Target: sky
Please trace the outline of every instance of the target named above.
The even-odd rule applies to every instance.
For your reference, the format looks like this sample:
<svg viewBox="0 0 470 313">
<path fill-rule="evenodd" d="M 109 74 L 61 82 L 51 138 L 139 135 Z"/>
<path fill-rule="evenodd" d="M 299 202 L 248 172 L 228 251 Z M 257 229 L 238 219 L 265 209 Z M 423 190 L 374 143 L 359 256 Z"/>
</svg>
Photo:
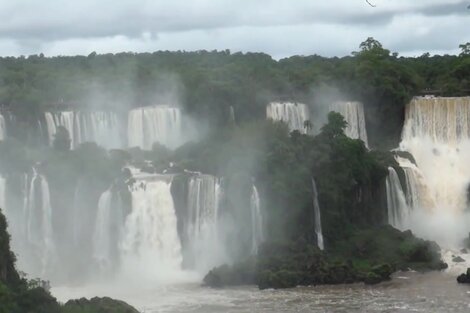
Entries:
<svg viewBox="0 0 470 313">
<path fill-rule="evenodd" d="M 94 51 L 99 53 L 136 52 L 151 52 L 159 50 L 226 50 L 248 52 L 265 52 L 277 59 L 293 55 L 345 56 L 358 49 L 359 44 L 368 37 L 373 37 L 381 42 L 385 48 L 405 56 L 418 56 L 425 52 L 433 54 L 458 54 L 459 44 L 470 42 L 470 0 L 369 0 L 373 7 L 364 0 L 40 0 L 0 0 L 0 56 L 17 56 L 43 53 L 47 56 L 62 55 L 87 55 Z"/>
</svg>

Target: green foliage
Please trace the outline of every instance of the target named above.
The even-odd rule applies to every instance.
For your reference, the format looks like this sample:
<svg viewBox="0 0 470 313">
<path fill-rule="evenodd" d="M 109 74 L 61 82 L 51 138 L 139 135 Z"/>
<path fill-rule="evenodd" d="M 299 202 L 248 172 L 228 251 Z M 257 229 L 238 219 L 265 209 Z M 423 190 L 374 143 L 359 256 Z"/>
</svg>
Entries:
<svg viewBox="0 0 470 313">
<path fill-rule="evenodd" d="M 468 55 L 468 43 L 460 45 L 462 52 L 460 56 L 431 56 L 427 54 L 417 58 L 398 57 L 373 38 L 367 38 L 351 56 L 328 58 L 317 56 L 294 56 L 277 61 L 262 53 L 232 53 L 228 50 L 220 51 L 175 52 L 161 51 L 153 53 L 125 53 L 68 57 L 63 56 L 48 58 L 38 55 L 16 58 L 8 57 L 0 58 L 0 102 L 14 113 L 22 125 L 17 132 L 36 124 L 41 112 L 48 109 L 73 108 L 80 109 L 84 104 L 121 111 L 130 106 L 155 104 L 156 102 L 179 103 L 193 116 L 202 118 L 211 125 L 224 126 L 230 118 L 230 107 L 234 110 L 237 122 L 250 122 L 264 117 L 266 103 L 281 98 L 309 102 L 316 97 L 321 86 L 336 87 L 339 91 L 335 97 L 361 101 L 365 103 L 371 145 L 390 148 L 395 147 L 400 134 L 404 106 L 411 97 L 424 90 L 430 90 L 446 95 L 461 95 L 467 93 L 470 88 L 465 62 Z"/>
<path fill-rule="evenodd" d="M 344 131 L 347 126 L 347 122 L 345 121 L 343 116 L 339 113 L 335 112 L 330 112 L 328 115 L 328 122 L 321 128 L 322 134 L 331 140 L 336 138 L 339 136 L 344 136 Z"/>
<path fill-rule="evenodd" d="M 77 300 L 71 300 L 66 303 L 63 307 L 61 312 L 64 313 L 139 313 L 136 309 L 125 303 L 121 301 L 112 299 L 108 297 L 100 298 L 95 297 L 89 300 L 84 298 Z"/>
</svg>

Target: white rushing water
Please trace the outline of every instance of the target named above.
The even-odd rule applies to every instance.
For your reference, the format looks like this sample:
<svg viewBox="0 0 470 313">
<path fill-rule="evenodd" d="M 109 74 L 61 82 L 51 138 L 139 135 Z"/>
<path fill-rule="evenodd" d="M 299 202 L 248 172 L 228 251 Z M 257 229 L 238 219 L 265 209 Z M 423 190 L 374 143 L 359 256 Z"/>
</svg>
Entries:
<svg viewBox="0 0 470 313">
<path fill-rule="evenodd" d="M 183 135 L 183 129 L 184 123 L 181 110 L 179 108 L 165 105 L 137 108 L 130 111 L 128 115 L 128 147 L 139 147 L 146 150 L 150 150 L 155 141 L 167 147 L 172 149 L 177 147 L 184 143 L 185 139 Z"/>
<path fill-rule="evenodd" d="M 123 146 L 123 141 L 120 132 L 120 128 L 117 116 L 114 112 L 92 111 L 61 111 L 57 112 L 45 112 L 45 118 L 49 141 L 51 145 L 55 135 L 59 126 L 66 128 L 69 134 L 72 148 L 76 147 L 80 144 L 86 142 L 96 142 L 97 144 L 107 148 L 119 148 Z"/>
<path fill-rule="evenodd" d="M 112 227 L 113 223 L 112 218 L 112 195 L 111 190 L 106 190 L 101 196 L 98 203 L 98 212 L 97 212 L 95 229 L 93 237 L 93 258 L 97 261 L 101 271 L 103 271 L 110 268 L 112 264 L 112 234 Z M 121 238 L 114 238 L 115 240 L 119 240 Z"/>
<path fill-rule="evenodd" d="M 267 106 L 266 110 L 267 118 L 276 121 L 282 121 L 286 123 L 291 131 L 296 130 L 300 131 L 302 133 L 307 133 L 307 129 L 304 126 L 304 122 L 310 119 L 309 111 L 307 106 L 303 103 L 291 102 L 272 102 Z"/>
<path fill-rule="evenodd" d="M 193 176 L 189 179 L 188 198 L 188 224 L 186 228 L 187 233 L 189 254 L 193 261 L 193 268 L 199 272 L 206 272 L 213 267 L 222 264 L 227 261 L 221 229 L 219 229 L 220 220 L 219 215 L 220 202 L 222 194 L 222 190 L 219 179 L 210 175 L 199 174 Z"/>
<path fill-rule="evenodd" d="M 391 225 L 398 229 L 403 230 L 407 227 L 403 224 L 407 220 L 410 213 L 405 194 L 401 185 L 398 175 L 393 167 L 389 167 L 388 170 L 389 174 L 386 180 L 387 205 L 388 209 L 388 220 Z"/>
<path fill-rule="evenodd" d="M 321 218 L 321 214 L 320 207 L 318 199 L 318 193 L 316 185 L 316 183 L 313 177 L 312 178 L 312 197 L 314 212 L 314 216 L 315 222 L 314 220 L 315 231 L 317 239 L 317 245 L 320 250 L 324 250 L 324 244 L 322 230 Z"/>
<path fill-rule="evenodd" d="M 255 185 L 253 184 L 251 197 L 250 200 L 251 217 L 252 231 L 252 247 L 251 254 L 257 254 L 259 245 L 264 241 L 263 226 L 263 219 L 261 211 L 261 207 L 260 198 L 258 191 Z"/>
<path fill-rule="evenodd" d="M 399 160 L 400 165 L 405 169 L 406 178 L 407 202 L 412 208 L 409 224 L 418 235 L 435 240 L 445 247 L 455 247 L 460 245 L 463 238 L 468 236 L 469 217 L 467 211 L 467 192 L 470 181 L 470 168 L 467 163 L 470 158 L 470 98 L 448 98 L 418 97 L 413 99 L 406 109 L 406 115 L 400 148 L 410 152 L 416 160 L 417 167 L 404 159 Z"/>
<path fill-rule="evenodd" d="M 345 134 L 349 137 L 355 139 L 361 139 L 365 144 L 368 148 L 368 138 L 366 128 L 365 116 L 364 111 L 364 107 L 362 103 L 354 101 L 353 102 L 341 101 L 339 102 L 335 102 L 330 105 L 330 111 L 334 111 L 340 113 L 345 119 L 348 124 L 345 130 Z"/>
<path fill-rule="evenodd" d="M 27 187 L 25 194 L 26 198 L 25 200 L 24 215 L 25 226 L 26 251 L 18 251 L 20 255 L 19 260 L 19 265 L 33 277 L 38 276 L 44 277 L 51 269 L 54 259 L 55 250 L 53 238 L 52 223 L 52 211 L 50 201 L 50 197 L 49 186 L 45 176 L 35 173 L 32 178 Z"/>
<path fill-rule="evenodd" d="M 4 116 L 1 113 L 0 116 L 0 141 L 4 140 L 6 137 L 6 124 Z"/>
<path fill-rule="evenodd" d="M 160 175 L 145 175 L 138 178 L 131 189 L 132 197 L 132 210 L 126 219 L 121 241 L 119 246 L 121 253 L 122 264 L 121 275 L 127 279 L 136 280 L 143 279 L 147 281 L 151 279 L 158 283 L 177 280 L 183 274 L 181 269 L 182 259 L 181 245 L 177 230 L 177 221 L 174 204 L 170 189 L 171 185 L 171 177 Z"/>
</svg>

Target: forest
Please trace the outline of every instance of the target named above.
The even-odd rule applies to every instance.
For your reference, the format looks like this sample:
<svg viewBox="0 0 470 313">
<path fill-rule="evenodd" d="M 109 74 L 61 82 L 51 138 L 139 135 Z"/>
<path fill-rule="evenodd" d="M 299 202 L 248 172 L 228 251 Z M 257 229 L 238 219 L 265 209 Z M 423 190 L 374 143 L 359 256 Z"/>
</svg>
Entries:
<svg viewBox="0 0 470 313">
<path fill-rule="evenodd" d="M 235 110 L 237 121 L 242 122 L 264 118 L 266 104 L 273 100 L 287 99 L 310 103 L 319 103 L 336 99 L 362 101 L 366 108 L 366 116 L 372 146 L 389 149 L 395 147 L 398 142 L 406 103 L 415 95 L 428 94 L 447 96 L 470 95 L 470 43 L 460 45 L 461 55 L 430 55 L 426 53 L 419 57 L 403 57 L 384 48 L 381 43 L 371 37 L 361 43 L 358 50 L 346 57 L 297 56 L 276 60 L 264 53 L 233 53 L 229 50 L 221 51 L 172 52 L 162 51 L 151 53 L 125 53 L 98 55 L 46 57 L 42 55 L 0 58 L 0 106 L 12 112 L 26 123 L 47 108 L 110 108 L 123 111 L 129 107 L 160 103 L 176 103 L 184 107 L 187 112 L 214 126 L 225 125 L 231 107 Z"/>
</svg>

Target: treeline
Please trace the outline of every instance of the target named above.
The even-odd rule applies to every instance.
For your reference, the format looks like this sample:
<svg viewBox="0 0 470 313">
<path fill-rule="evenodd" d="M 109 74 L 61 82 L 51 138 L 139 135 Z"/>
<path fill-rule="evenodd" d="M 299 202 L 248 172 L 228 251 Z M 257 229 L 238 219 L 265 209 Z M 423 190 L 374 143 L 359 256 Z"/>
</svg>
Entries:
<svg viewBox="0 0 470 313">
<path fill-rule="evenodd" d="M 447 96 L 458 96 L 470 93 L 470 44 L 461 45 L 462 53 L 458 55 L 432 56 L 425 54 L 417 58 L 401 57 L 382 47 L 381 43 L 369 37 L 351 56 L 327 58 L 316 55 L 310 56 L 295 56 L 277 61 L 263 53 L 232 53 L 228 50 L 222 51 L 173 52 L 165 51 L 150 53 L 125 53 L 66 57 L 62 56 L 49 58 L 39 55 L 0 58 L 0 105 L 7 108 L 22 119 L 27 119 L 52 106 L 82 108 L 89 106 L 118 110 L 134 106 L 162 103 L 177 103 L 184 106 L 189 113 L 202 118 L 214 125 L 223 125 L 227 120 L 232 107 L 238 121 L 247 121 L 264 117 L 266 103 L 273 100 L 289 99 L 311 103 L 333 98 L 365 102 L 371 144 L 388 148 L 396 145 L 403 120 L 404 106 L 412 96 L 428 91 Z"/>
</svg>

